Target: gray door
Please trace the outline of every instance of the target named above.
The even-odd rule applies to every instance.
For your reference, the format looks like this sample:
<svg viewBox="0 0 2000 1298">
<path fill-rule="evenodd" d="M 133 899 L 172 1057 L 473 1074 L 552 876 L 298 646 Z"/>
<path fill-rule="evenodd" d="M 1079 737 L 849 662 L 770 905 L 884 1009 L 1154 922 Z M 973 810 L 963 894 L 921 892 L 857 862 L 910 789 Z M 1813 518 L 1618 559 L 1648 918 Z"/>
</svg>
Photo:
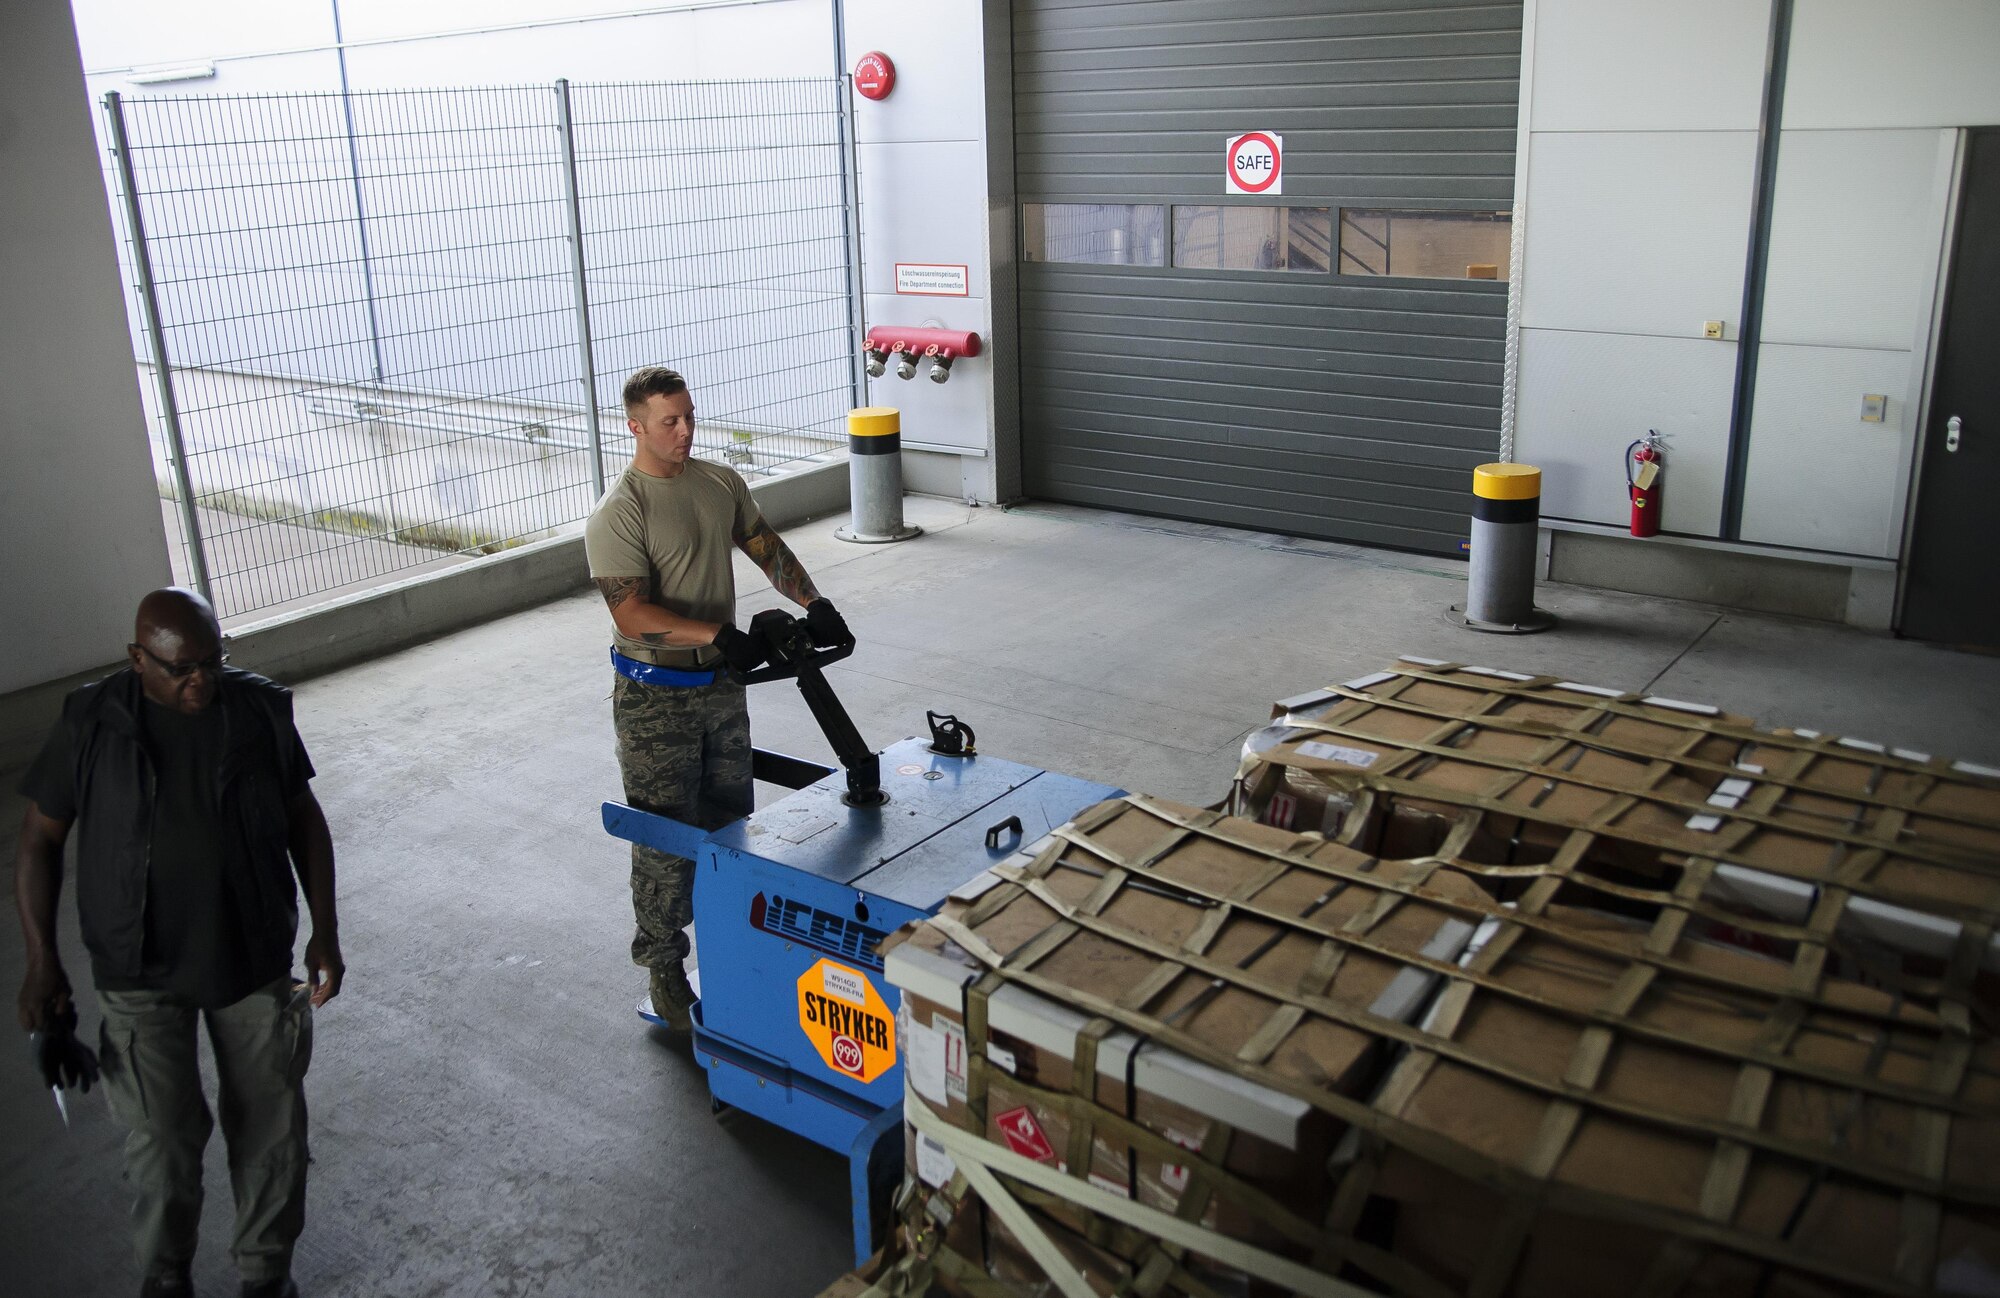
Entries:
<svg viewBox="0 0 2000 1298">
<path fill-rule="evenodd" d="M 1023 238 L 1019 307 L 1024 485 L 1030 496 L 1221 524 L 1429 552 L 1458 553 L 1465 534 L 1470 469 L 1497 451 L 1520 48 L 1520 4 L 1283 0 L 1014 0 L 1016 166 Z M 1253 131 L 1282 140 L 1282 193 L 1225 195 L 1225 142 Z"/>
<path fill-rule="evenodd" d="M 2000 130 L 1984 129 L 1970 132 L 1951 272 L 1921 467 L 1900 631 L 1913 638 L 2000 649 L 2000 558 L 1987 527 L 2000 494 L 2000 346 Z"/>
</svg>

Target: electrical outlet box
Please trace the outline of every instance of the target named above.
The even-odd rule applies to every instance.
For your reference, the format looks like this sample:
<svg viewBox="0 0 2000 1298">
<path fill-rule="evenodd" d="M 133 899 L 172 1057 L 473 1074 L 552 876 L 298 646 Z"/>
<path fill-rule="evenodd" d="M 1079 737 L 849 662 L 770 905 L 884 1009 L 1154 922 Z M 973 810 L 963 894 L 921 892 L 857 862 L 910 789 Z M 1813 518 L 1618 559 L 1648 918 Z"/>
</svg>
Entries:
<svg viewBox="0 0 2000 1298">
<path fill-rule="evenodd" d="M 1712 340 L 1721 340 L 1724 336 L 1724 322 L 1719 320 L 1704 321 L 1703 330 L 1703 337 Z"/>
<path fill-rule="evenodd" d="M 1884 394 L 1864 394 L 1862 398 L 1860 418 L 1862 422 L 1883 423 L 1886 419 L 1888 397 Z"/>
</svg>

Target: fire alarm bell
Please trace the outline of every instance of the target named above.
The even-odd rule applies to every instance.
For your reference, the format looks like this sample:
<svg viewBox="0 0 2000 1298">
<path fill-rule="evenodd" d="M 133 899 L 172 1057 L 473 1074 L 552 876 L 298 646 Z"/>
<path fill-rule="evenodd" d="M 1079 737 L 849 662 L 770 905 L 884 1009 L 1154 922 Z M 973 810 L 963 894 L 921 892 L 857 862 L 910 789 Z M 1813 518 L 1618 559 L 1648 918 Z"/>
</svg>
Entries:
<svg viewBox="0 0 2000 1298">
<path fill-rule="evenodd" d="M 895 82 L 895 70 L 892 62 L 886 54 L 876 51 L 862 55 L 854 69 L 854 86 L 858 93 L 871 100 L 883 100 L 890 94 Z"/>
</svg>

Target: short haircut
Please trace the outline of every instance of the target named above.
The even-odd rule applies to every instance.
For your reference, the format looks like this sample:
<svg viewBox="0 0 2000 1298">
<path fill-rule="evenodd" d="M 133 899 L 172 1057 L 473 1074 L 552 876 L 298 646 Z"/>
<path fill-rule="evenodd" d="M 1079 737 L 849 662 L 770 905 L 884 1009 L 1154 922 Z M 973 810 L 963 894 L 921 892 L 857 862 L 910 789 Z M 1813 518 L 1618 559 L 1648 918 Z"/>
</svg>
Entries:
<svg viewBox="0 0 2000 1298">
<path fill-rule="evenodd" d="M 622 393 L 623 404 L 629 414 L 638 411 L 651 396 L 672 396 L 688 391 L 688 385 L 683 376 L 675 370 L 661 366 L 649 366 L 635 371 L 625 382 Z"/>
</svg>

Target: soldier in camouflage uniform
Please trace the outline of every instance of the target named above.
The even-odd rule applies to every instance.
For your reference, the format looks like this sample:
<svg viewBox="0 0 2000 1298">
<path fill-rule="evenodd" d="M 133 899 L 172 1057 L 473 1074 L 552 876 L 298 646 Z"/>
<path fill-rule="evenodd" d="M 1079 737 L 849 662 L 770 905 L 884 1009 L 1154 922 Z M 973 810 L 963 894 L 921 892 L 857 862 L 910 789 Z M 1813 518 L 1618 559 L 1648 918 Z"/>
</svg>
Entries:
<svg viewBox="0 0 2000 1298">
<path fill-rule="evenodd" d="M 695 409 L 684 379 L 672 370 L 655 367 L 633 373 L 622 393 L 636 450 L 632 464 L 595 507 L 585 530 L 590 570 L 614 617 L 614 727 L 626 798 L 631 805 L 705 828 L 718 828 L 752 809 L 751 747 L 744 689 L 728 677 L 761 664 L 766 651 L 734 623 L 733 549 L 741 549 L 762 569 L 775 589 L 805 608 L 807 628 L 816 644 L 833 645 L 848 636 L 840 614 L 817 591 L 796 558 L 763 518 L 741 477 L 728 467 L 691 458 Z M 649 990 L 655 1011 L 672 1027 L 687 1031 L 694 997 L 685 973 L 694 871 L 689 860 L 635 845 L 632 850 L 635 963 L 650 970 Z"/>
<path fill-rule="evenodd" d="M 618 674 L 614 679 L 614 726 L 626 800 L 632 806 L 711 830 L 749 814 L 752 809 L 751 746 L 743 686 L 727 681 L 691 688 L 654 687 Z M 681 965 L 691 950 L 684 930 L 692 921 L 692 862 L 634 843 L 631 882 L 637 928 L 632 945 L 633 963 L 650 970 L 670 970 Z"/>
</svg>

